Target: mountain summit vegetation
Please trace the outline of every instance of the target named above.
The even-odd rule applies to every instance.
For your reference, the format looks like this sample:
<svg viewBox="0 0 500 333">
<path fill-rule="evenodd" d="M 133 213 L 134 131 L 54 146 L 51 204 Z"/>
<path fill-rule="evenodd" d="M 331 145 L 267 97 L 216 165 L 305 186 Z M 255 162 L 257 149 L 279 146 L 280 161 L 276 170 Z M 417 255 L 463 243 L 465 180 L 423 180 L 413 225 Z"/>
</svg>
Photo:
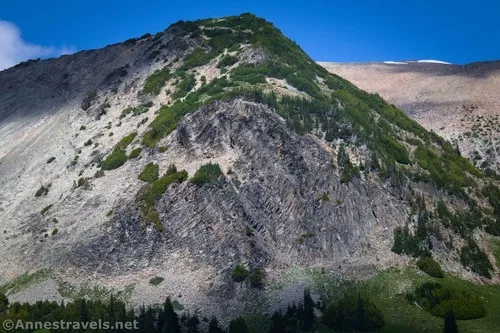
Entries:
<svg viewBox="0 0 500 333">
<path fill-rule="evenodd" d="M 269 106 L 284 119 L 288 126 L 299 135 L 312 134 L 334 146 L 339 144 L 337 165 L 341 171 L 341 179 L 346 182 L 360 176 L 360 171 L 375 173 L 381 182 L 387 182 L 398 190 L 409 190 L 407 198 L 417 219 L 395 230 L 394 252 L 419 257 L 432 251 L 431 238 L 461 238 L 475 246 L 474 230 L 485 230 L 496 236 L 500 227 L 500 198 L 496 180 L 488 177 L 460 155 L 453 145 L 435 134 L 426 130 L 394 106 L 388 104 L 377 95 L 366 93 L 340 77 L 329 73 L 315 62 L 296 44 L 285 37 L 270 23 L 251 14 L 244 14 L 219 20 L 204 20 L 192 22 L 178 22 L 171 27 L 179 37 L 187 35 L 200 44 L 183 58 L 183 64 L 173 73 L 178 83 L 176 98 L 172 105 L 161 108 L 141 142 L 152 149 L 157 142 L 174 130 L 182 117 L 213 101 L 240 98 Z M 464 246 L 461 251 L 462 263 L 480 275 L 490 277 L 491 264 L 478 248 L 474 255 Z M 220 76 L 210 82 L 203 81 L 196 90 L 195 77 L 199 69 L 214 60 L 223 70 Z M 345 148 L 360 155 L 356 164 L 351 162 Z M 437 189 L 438 193 L 425 193 L 422 184 L 428 184 Z M 275 82 L 280 82 L 288 88 L 287 92 L 278 89 Z M 251 51 L 255 60 L 245 62 L 244 57 Z"/>
</svg>

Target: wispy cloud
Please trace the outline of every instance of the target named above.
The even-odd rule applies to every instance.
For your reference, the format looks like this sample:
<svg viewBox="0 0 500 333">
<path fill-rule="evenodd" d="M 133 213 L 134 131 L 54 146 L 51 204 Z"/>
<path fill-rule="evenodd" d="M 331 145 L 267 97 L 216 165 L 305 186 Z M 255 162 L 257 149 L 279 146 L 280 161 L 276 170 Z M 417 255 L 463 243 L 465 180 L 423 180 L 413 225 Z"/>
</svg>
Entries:
<svg viewBox="0 0 500 333">
<path fill-rule="evenodd" d="M 35 58 L 42 58 L 59 56 L 65 54 L 70 54 L 74 52 L 72 48 L 63 46 L 63 47 L 44 46 L 28 43 L 23 40 L 21 36 L 21 30 L 13 23 L 6 21 L 0 20 L 0 70 L 8 68 L 22 61 Z"/>
</svg>

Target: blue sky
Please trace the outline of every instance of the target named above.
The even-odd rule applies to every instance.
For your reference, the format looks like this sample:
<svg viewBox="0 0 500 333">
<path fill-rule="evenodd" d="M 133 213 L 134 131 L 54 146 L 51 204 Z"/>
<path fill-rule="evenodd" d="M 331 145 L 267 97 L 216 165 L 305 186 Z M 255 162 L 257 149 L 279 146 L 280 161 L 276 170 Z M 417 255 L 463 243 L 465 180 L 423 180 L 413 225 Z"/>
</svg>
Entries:
<svg viewBox="0 0 500 333">
<path fill-rule="evenodd" d="M 161 31 L 174 21 L 232 15 L 244 12 L 251 12 L 272 22 L 298 44 L 316 60 L 321 61 L 355 62 L 370 61 L 434 59 L 460 64 L 477 61 L 500 59 L 500 26 L 499 22 L 500 5 L 493 0 L 468 2 L 462 1 L 347 1 L 268 1 L 255 0 L 246 2 L 216 0 L 206 1 L 154 1 L 146 0 L 98 1 L 94 0 L 80 1 L 55 0 L 49 1 L 1 1 L 0 18 L 4 25 L 17 26 L 18 40 L 13 47 L 28 46 L 25 56 L 39 54 L 43 57 L 84 49 L 97 48 L 147 33 Z M 19 59 L 24 53 L 11 50 Z M 0 41 L 3 46 L 2 32 L 0 24 Z"/>
</svg>

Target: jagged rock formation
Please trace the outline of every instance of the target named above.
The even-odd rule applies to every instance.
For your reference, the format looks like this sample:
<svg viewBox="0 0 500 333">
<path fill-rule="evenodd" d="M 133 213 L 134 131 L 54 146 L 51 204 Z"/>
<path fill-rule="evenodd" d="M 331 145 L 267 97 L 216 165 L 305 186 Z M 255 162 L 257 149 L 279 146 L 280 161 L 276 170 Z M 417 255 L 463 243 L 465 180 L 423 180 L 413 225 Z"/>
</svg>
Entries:
<svg viewBox="0 0 500 333">
<path fill-rule="evenodd" d="M 240 263 L 252 271 L 264 268 L 268 285 L 275 283 L 291 267 L 321 267 L 340 274 L 360 277 L 382 268 L 408 263 L 408 257 L 393 252 L 415 256 L 433 253 L 447 270 L 478 280 L 480 275 L 496 281 L 498 270 L 491 265 L 486 233 L 499 234 L 497 181 L 482 173 L 457 154 L 452 144 L 426 130 L 380 98 L 364 92 L 315 64 L 305 53 L 270 24 L 249 14 L 217 20 L 180 22 L 155 35 L 65 57 L 29 63 L 0 73 L 0 133 L 2 141 L 0 212 L 3 234 L 0 242 L 2 283 L 25 272 L 48 268 L 52 270 L 47 276 L 59 284 L 58 297 L 70 294 L 67 285 L 94 284 L 115 287 L 133 286 L 129 301 L 133 304 L 160 302 L 169 294 L 191 309 L 216 312 L 239 311 L 263 295 L 257 289 L 231 281 L 231 271 Z M 164 277 L 166 282 L 155 287 L 148 282 L 154 276 Z M 39 89 L 32 77 L 39 77 L 46 87 Z M 214 301 L 225 300 L 219 309 L 213 307 Z"/>
</svg>

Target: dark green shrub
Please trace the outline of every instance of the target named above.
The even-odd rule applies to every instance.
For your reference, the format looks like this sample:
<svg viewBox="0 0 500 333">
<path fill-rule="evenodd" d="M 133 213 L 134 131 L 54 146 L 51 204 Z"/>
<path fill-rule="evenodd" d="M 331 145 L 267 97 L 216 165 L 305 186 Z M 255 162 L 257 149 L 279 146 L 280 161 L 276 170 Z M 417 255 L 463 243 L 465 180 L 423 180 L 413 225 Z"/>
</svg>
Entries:
<svg viewBox="0 0 500 333">
<path fill-rule="evenodd" d="M 233 270 L 232 275 L 232 279 L 236 282 L 241 282 L 245 280 L 249 275 L 249 273 L 247 269 L 241 264 L 238 264 Z"/>
<path fill-rule="evenodd" d="M 56 228 L 54 228 L 51 233 L 52 236 L 56 235 L 58 233 L 58 229 Z"/>
<path fill-rule="evenodd" d="M 322 320 L 324 324 L 335 331 L 350 332 L 369 332 L 374 331 L 384 326 L 385 322 L 382 314 L 375 304 L 368 299 L 361 296 L 345 295 L 341 300 L 328 306 L 324 312 Z"/>
<path fill-rule="evenodd" d="M 180 183 L 186 180 L 188 176 L 187 172 L 183 169 L 182 171 L 172 174 L 164 176 L 159 179 L 155 181 L 141 194 L 140 199 L 148 206 L 152 206 L 155 202 L 158 199 L 162 196 L 171 184 L 176 183 Z"/>
<path fill-rule="evenodd" d="M 260 288 L 263 286 L 264 272 L 262 269 L 257 269 L 251 273 L 249 277 L 250 282 L 251 286 L 256 288 Z"/>
<path fill-rule="evenodd" d="M 8 297 L 5 295 L 3 291 L 1 292 L 0 293 L 0 315 L 1 315 L 8 309 L 9 303 Z"/>
<path fill-rule="evenodd" d="M 394 229 L 394 242 L 393 246 L 391 250 L 398 254 L 406 254 L 411 256 L 418 257 L 429 255 L 429 251 L 426 246 L 425 239 L 422 239 L 415 235 L 410 234 L 408 227 L 400 228 L 402 227 L 398 227 Z"/>
<path fill-rule="evenodd" d="M 168 148 L 165 146 L 160 146 L 158 149 L 159 153 L 163 153 L 167 151 Z"/>
<path fill-rule="evenodd" d="M 301 234 L 301 236 L 297 238 L 297 242 L 301 244 L 305 242 L 307 240 L 313 237 L 314 237 L 314 233 L 308 232 Z"/>
<path fill-rule="evenodd" d="M 47 164 L 49 164 L 53 162 L 56 158 L 57 157 L 51 157 L 47 160 Z"/>
<path fill-rule="evenodd" d="M 325 202 L 329 201 L 329 197 L 327 192 L 323 192 L 321 195 L 317 196 L 317 199 L 323 202 Z"/>
<path fill-rule="evenodd" d="M 119 118 L 122 119 L 126 117 L 128 115 L 132 113 L 133 113 L 134 108 L 132 107 L 128 107 L 124 109 L 121 114 Z"/>
<path fill-rule="evenodd" d="M 289 84 L 297 89 L 297 90 L 302 91 L 315 98 L 321 98 L 321 93 L 316 83 L 313 82 L 309 79 L 296 73 L 292 73 L 294 74 L 288 75 L 286 79 Z"/>
<path fill-rule="evenodd" d="M 349 156 L 345 150 L 344 144 L 342 143 L 339 148 L 337 159 L 337 163 L 341 172 L 340 179 L 342 183 L 346 183 L 356 177 L 359 177 L 360 173 L 358 168 L 351 163 Z"/>
<path fill-rule="evenodd" d="M 195 174 L 191 179 L 191 183 L 192 183 L 200 187 L 206 184 L 210 184 L 214 183 L 218 181 L 220 177 L 223 177 L 223 174 L 221 170 L 219 165 L 217 164 L 208 163 L 208 164 L 203 165 L 197 170 Z"/>
<path fill-rule="evenodd" d="M 120 114 L 120 119 L 122 119 L 129 115 L 130 114 L 132 114 L 132 116 L 138 116 L 149 111 L 150 106 L 152 102 L 149 102 L 147 103 L 132 107 L 129 107 L 123 110 L 121 116 Z"/>
<path fill-rule="evenodd" d="M 52 207 L 53 207 L 52 203 L 51 205 L 49 205 L 45 207 L 41 210 L 41 215 L 43 215 Z"/>
<path fill-rule="evenodd" d="M 218 68 L 222 68 L 234 65 L 237 61 L 238 63 L 238 58 L 234 56 L 228 55 L 226 55 L 221 59 L 217 65 Z"/>
<path fill-rule="evenodd" d="M 94 178 L 99 178 L 104 177 L 105 173 L 104 170 L 100 169 L 101 170 L 97 170 L 94 175 Z"/>
<path fill-rule="evenodd" d="M 74 166 L 76 165 L 79 158 L 79 157 L 77 154 L 72 161 L 71 160 L 70 166 Z"/>
<path fill-rule="evenodd" d="M 198 104 L 192 104 L 184 102 L 182 103 L 176 103 L 171 106 L 165 106 L 161 108 L 157 117 L 149 125 L 151 129 L 144 134 L 142 141 L 143 144 L 151 148 L 165 136 L 171 133 L 176 128 L 177 124 L 182 118 L 185 115 L 195 110 L 198 106 Z"/>
<path fill-rule="evenodd" d="M 170 175 L 177 173 L 177 169 L 175 165 L 174 164 L 170 164 L 169 167 L 168 167 L 165 175 L 167 176 Z"/>
<path fill-rule="evenodd" d="M 89 182 L 87 178 L 83 177 L 81 177 L 80 179 L 79 177 L 77 184 L 77 188 L 81 187 L 85 189 L 87 189 L 89 186 Z"/>
<path fill-rule="evenodd" d="M 137 135 L 137 133 L 133 132 L 124 137 L 116 144 L 114 149 L 111 154 L 107 156 L 105 160 L 101 162 L 101 166 L 102 170 L 112 170 L 118 168 L 126 163 L 128 158 L 126 154 L 125 150 L 132 142 Z"/>
<path fill-rule="evenodd" d="M 170 72 L 168 68 L 169 67 L 165 67 L 160 70 L 158 70 L 151 75 L 147 78 L 143 88 L 140 92 L 141 95 L 148 94 L 158 95 L 165 84 L 170 78 Z"/>
<path fill-rule="evenodd" d="M 154 276 L 156 277 L 151 278 L 149 282 L 149 284 L 156 286 L 160 284 L 164 281 L 164 278 L 162 277 Z"/>
<path fill-rule="evenodd" d="M 236 68 L 235 68 L 230 72 L 231 74 L 231 79 L 235 81 L 239 81 L 246 82 L 250 84 L 266 83 L 266 79 L 264 74 L 257 72 L 253 67 L 247 66 L 240 66 Z"/>
<path fill-rule="evenodd" d="M 119 143 L 115 146 L 115 149 L 119 148 L 120 149 L 126 149 L 132 142 L 137 135 L 136 131 L 131 133 L 121 139 Z"/>
<path fill-rule="evenodd" d="M 90 139 L 84 143 L 84 146 L 89 146 L 93 144 L 91 143 L 93 143 L 91 139 Z"/>
<path fill-rule="evenodd" d="M 101 166 L 102 170 L 111 170 L 116 169 L 125 164 L 127 160 L 127 156 L 125 151 L 124 150 L 115 148 L 110 155 L 109 154 L 103 162 L 102 160 Z"/>
<path fill-rule="evenodd" d="M 163 232 L 164 228 L 159 217 L 159 213 L 153 205 L 146 205 L 148 206 L 143 206 L 141 209 L 141 213 L 144 220 L 145 225 L 153 225 L 159 232 Z"/>
<path fill-rule="evenodd" d="M 142 148 L 139 147 L 134 149 L 130 152 L 129 157 L 129 159 L 133 159 L 138 157 L 142 151 Z"/>
<path fill-rule="evenodd" d="M 417 267 L 423 271 L 424 272 L 433 277 L 439 278 L 443 278 L 444 274 L 440 266 L 432 257 L 426 256 L 421 258 L 417 261 Z"/>
<path fill-rule="evenodd" d="M 244 318 L 242 317 L 237 317 L 239 318 L 232 319 L 229 325 L 229 333 L 249 333 L 249 330 L 246 322 Z"/>
<path fill-rule="evenodd" d="M 218 55 L 213 52 L 206 52 L 199 48 L 195 50 L 184 60 L 183 66 L 182 64 L 181 69 L 182 70 L 187 70 L 196 67 L 202 66 L 208 63 Z"/>
<path fill-rule="evenodd" d="M 489 234 L 495 236 L 500 237 L 500 219 L 496 221 L 492 221 L 485 227 L 485 231 Z"/>
<path fill-rule="evenodd" d="M 151 162 L 146 165 L 140 174 L 138 178 L 143 181 L 146 182 L 151 183 L 157 180 L 159 176 L 159 167 L 158 165 Z"/>
<path fill-rule="evenodd" d="M 486 311 L 479 296 L 473 294 L 468 291 L 454 288 L 444 288 L 439 283 L 427 282 L 417 286 L 414 294 L 410 298 L 412 302 L 415 301 L 434 316 L 441 317 L 445 317 L 448 313 L 453 312 L 457 318 L 462 320 L 475 319 L 483 317 L 486 315 Z"/>
<path fill-rule="evenodd" d="M 172 94 L 172 98 L 177 99 L 177 98 L 181 98 L 185 96 L 195 87 L 196 83 L 196 79 L 194 75 L 192 74 L 188 74 L 182 81 L 177 84 L 177 88 L 176 92 Z"/>
<path fill-rule="evenodd" d="M 49 190 L 49 186 L 46 186 L 42 185 L 37 191 L 35 194 L 35 197 L 39 197 L 43 195 L 44 195 L 44 196 L 48 194 Z"/>
<path fill-rule="evenodd" d="M 82 126 L 78 129 L 81 131 L 86 129 L 87 128 L 83 125 L 80 125 Z"/>
<path fill-rule="evenodd" d="M 484 277 L 491 279 L 491 275 L 490 270 L 493 270 L 492 264 L 490 262 L 487 256 L 478 246 L 472 239 L 468 239 L 468 244 L 462 247 L 460 254 L 460 260 L 463 266 L 470 268 L 474 272 Z"/>
<path fill-rule="evenodd" d="M 476 182 L 469 176 L 483 177 L 479 170 L 475 169 L 467 160 L 455 154 L 449 153 L 444 153 L 439 155 L 432 149 L 421 144 L 414 152 L 418 165 L 425 169 L 430 173 L 433 180 L 437 185 L 448 190 L 451 194 L 463 196 L 464 194 L 462 187 L 473 186 Z"/>
</svg>

